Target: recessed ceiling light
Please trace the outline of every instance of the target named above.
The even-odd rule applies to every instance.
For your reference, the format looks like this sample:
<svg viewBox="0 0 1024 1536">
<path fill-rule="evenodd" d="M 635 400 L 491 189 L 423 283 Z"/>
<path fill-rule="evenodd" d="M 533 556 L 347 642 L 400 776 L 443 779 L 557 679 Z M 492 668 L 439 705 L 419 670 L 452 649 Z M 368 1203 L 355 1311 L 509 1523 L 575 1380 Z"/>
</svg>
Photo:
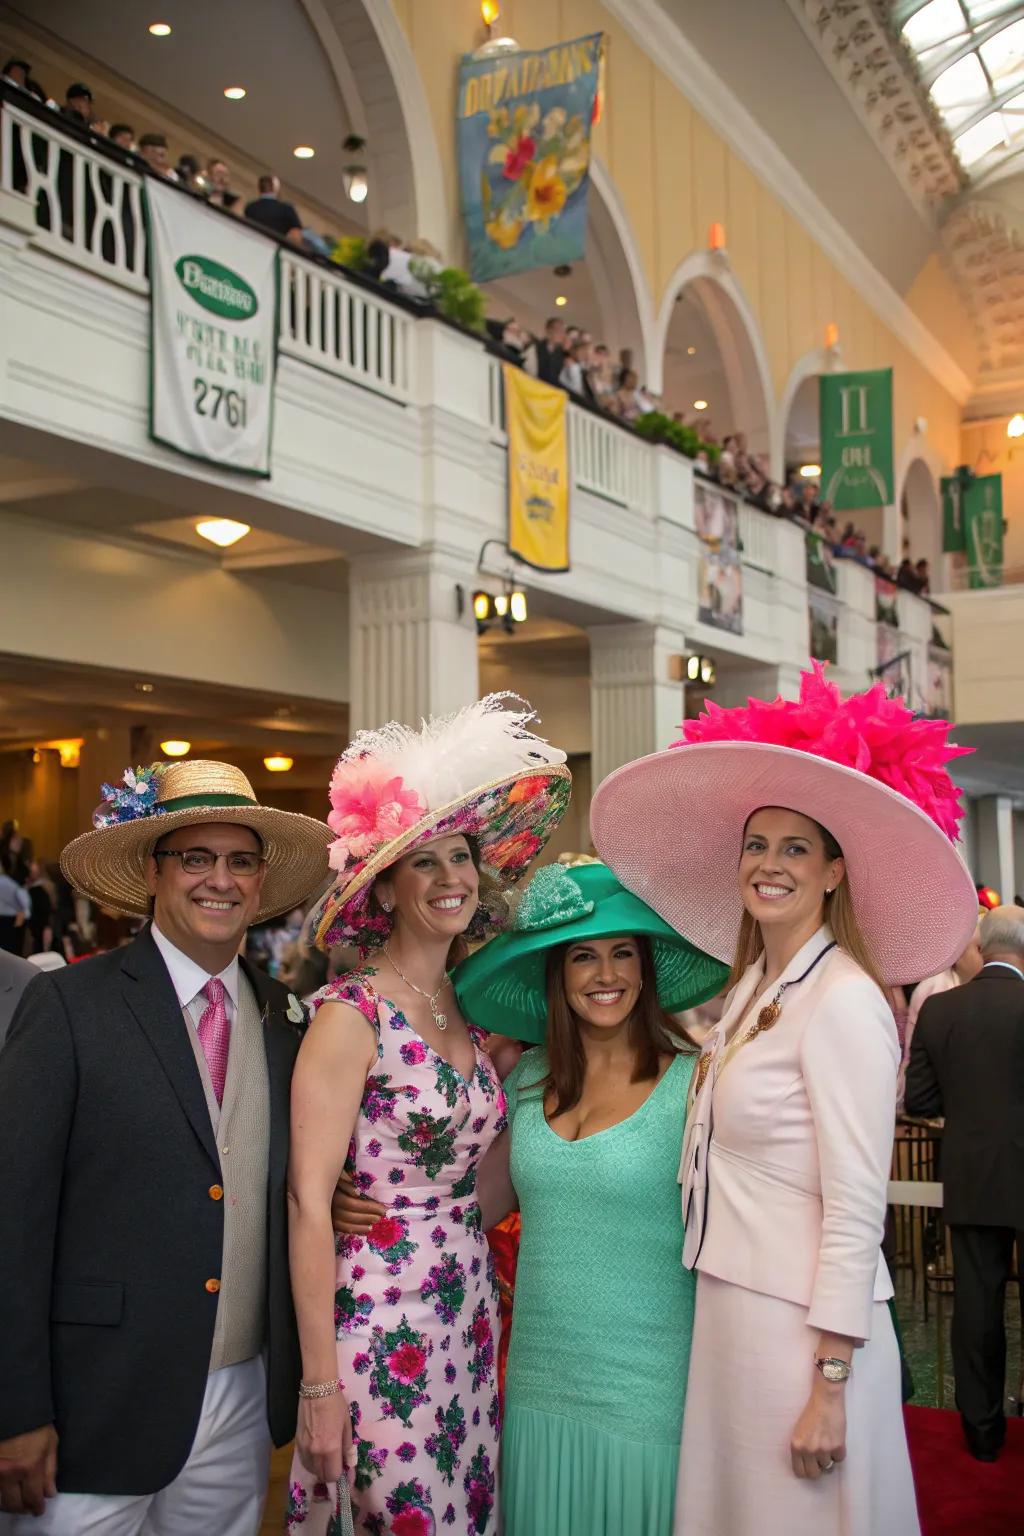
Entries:
<svg viewBox="0 0 1024 1536">
<path fill-rule="evenodd" d="M 188 740 L 178 739 L 171 739 L 160 742 L 160 751 L 165 757 L 178 758 L 187 755 L 191 748 L 191 744 Z"/>
<path fill-rule="evenodd" d="M 150 34 L 156 37 L 165 37 L 171 34 L 172 28 L 167 22 L 155 22 L 149 25 L 148 30 Z"/>
<path fill-rule="evenodd" d="M 299 145 L 292 151 L 295 158 L 306 160 L 313 158 L 315 154 L 315 149 L 307 145 Z"/>
<path fill-rule="evenodd" d="M 687 355 L 691 356 L 696 354 L 696 347 L 691 345 L 687 347 Z"/>
<path fill-rule="evenodd" d="M 234 101 L 243 99 L 246 95 L 246 88 L 238 85 L 225 87 L 223 93 L 227 99 Z"/>
<path fill-rule="evenodd" d="M 287 772 L 292 768 L 294 759 L 290 756 L 279 754 L 275 754 L 264 757 L 263 761 L 265 768 L 271 772 Z"/>
<path fill-rule="evenodd" d="M 558 307 L 563 307 L 567 305 L 568 301 L 567 296 L 563 295 L 558 295 L 555 299 L 555 305 Z"/>
<path fill-rule="evenodd" d="M 693 408 L 699 411 L 705 411 L 708 407 L 708 401 L 701 399 L 693 401 Z"/>
<path fill-rule="evenodd" d="M 250 532 L 250 525 L 230 519 L 210 519 L 197 522 L 195 526 L 198 534 L 205 539 L 223 548 L 231 546 Z"/>
</svg>

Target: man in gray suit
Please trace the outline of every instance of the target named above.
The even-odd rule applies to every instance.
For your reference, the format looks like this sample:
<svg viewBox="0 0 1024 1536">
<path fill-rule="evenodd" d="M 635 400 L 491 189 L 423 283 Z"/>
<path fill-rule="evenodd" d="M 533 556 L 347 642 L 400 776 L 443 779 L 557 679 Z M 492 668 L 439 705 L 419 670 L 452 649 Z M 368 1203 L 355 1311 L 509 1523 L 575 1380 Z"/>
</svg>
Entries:
<svg viewBox="0 0 1024 1536">
<path fill-rule="evenodd" d="M 0 950 L 0 1046 L 2 1046 L 7 1030 L 20 997 L 28 983 L 39 974 L 38 969 L 26 961 L 4 951 Z"/>
</svg>

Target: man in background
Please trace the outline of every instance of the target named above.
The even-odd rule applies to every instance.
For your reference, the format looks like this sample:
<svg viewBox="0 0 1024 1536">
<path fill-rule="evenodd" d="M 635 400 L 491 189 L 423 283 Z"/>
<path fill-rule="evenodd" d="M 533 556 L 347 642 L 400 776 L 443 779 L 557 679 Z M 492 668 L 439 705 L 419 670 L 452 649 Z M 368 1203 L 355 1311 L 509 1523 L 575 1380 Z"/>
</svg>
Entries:
<svg viewBox="0 0 1024 1536">
<path fill-rule="evenodd" d="M 280 197 L 280 180 L 275 174 L 265 174 L 260 177 L 258 182 L 259 196 L 245 206 L 245 217 L 300 249 L 304 245 L 301 221 L 294 205 Z"/>
<path fill-rule="evenodd" d="M 944 1219 L 950 1229 L 954 1268 L 953 1359 L 957 1401 L 969 1450 L 980 1461 L 995 1461 L 1005 1437 L 1005 1292 L 1015 1237 L 1024 1231 L 1024 907 L 1000 906 L 982 916 L 979 933 L 984 964 L 972 982 L 929 998 L 922 1008 L 914 1035 L 906 1083 L 907 1113 L 945 1119 L 942 1156 Z"/>
</svg>

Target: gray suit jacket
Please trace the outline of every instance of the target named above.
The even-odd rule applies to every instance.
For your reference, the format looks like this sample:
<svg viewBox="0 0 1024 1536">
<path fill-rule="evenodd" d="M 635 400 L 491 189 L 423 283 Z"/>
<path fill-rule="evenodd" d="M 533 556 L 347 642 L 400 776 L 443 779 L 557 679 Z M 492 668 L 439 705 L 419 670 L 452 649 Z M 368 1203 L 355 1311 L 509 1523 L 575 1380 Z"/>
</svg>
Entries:
<svg viewBox="0 0 1024 1536">
<path fill-rule="evenodd" d="M 0 1046 L 2 1046 L 11 1020 L 20 997 L 28 983 L 39 974 L 38 969 L 27 961 L 0 950 Z"/>
</svg>

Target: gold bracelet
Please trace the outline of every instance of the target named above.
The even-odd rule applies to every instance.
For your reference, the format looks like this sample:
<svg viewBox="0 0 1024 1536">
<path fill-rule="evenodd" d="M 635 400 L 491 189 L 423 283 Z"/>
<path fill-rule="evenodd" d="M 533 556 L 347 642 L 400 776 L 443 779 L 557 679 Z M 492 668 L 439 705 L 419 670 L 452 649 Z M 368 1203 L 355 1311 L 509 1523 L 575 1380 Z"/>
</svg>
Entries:
<svg viewBox="0 0 1024 1536">
<path fill-rule="evenodd" d="M 311 1383 L 300 1380 L 299 1391 L 300 1398 L 309 1399 L 323 1399 L 335 1395 L 341 1391 L 341 1381 L 336 1379 L 332 1381 L 317 1383 Z"/>
</svg>

